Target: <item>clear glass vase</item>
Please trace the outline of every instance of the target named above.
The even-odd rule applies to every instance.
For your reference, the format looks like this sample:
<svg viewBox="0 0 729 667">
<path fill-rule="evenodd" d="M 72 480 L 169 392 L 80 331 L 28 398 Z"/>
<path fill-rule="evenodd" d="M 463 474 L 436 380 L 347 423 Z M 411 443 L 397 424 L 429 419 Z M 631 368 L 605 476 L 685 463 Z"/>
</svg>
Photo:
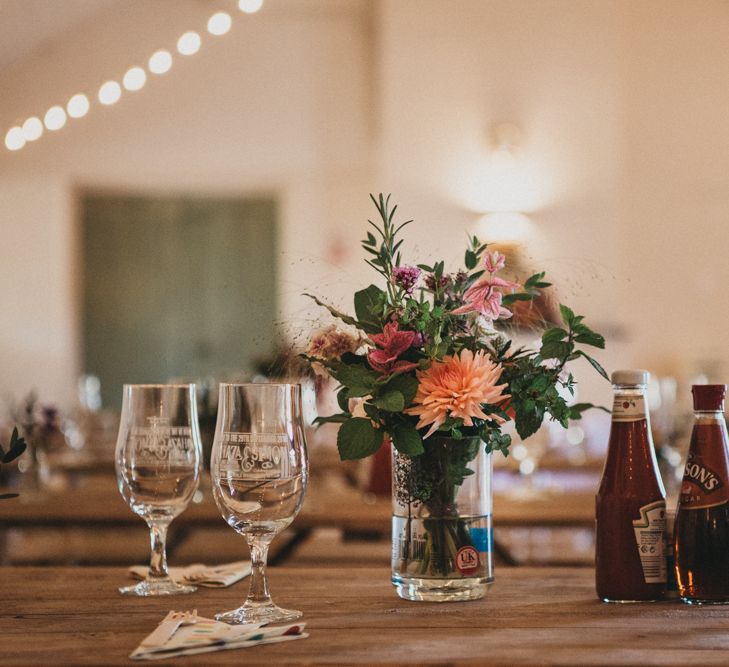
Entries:
<svg viewBox="0 0 729 667">
<path fill-rule="evenodd" d="M 486 453 L 484 443 L 477 439 L 456 440 L 433 435 L 425 441 L 425 453 L 417 457 L 409 457 L 393 450 L 392 582 L 399 596 L 409 600 L 434 601 L 456 601 L 482 598 L 493 581 L 492 540 L 492 455 Z"/>
</svg>

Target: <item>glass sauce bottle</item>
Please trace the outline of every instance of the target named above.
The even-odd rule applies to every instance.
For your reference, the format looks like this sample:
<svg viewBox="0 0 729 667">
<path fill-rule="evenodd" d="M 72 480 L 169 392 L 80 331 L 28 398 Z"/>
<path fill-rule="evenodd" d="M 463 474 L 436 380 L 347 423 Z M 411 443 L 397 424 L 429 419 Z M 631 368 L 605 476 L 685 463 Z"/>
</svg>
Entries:
<svg viewBox="0 0 729 667">
<path fill-rule="evenodd" d="M 727 429 L 723 413 L 726 385 L 694 385 L 692 389 L 695 419 L 677 510 L 675 533 L 675 568 L 681 600 L 690 604 L 713 603 L 729 603 L 729 463 L 727 451 Z"/>
<path fill-rule="evenodd" d="M 614 399 L 608 453 L 596 500 L 596 587 L 598 597 L 606 602 L 652 601 L 661 599 L 666 591 L 667 576 L 665 538 L 666 516 L 665 492 L 658 469 L 649 424 L 649 418 L 646 405 L 646 390 L 649 373 L 642 370 L 623 370 L 612 373 Z"/>
</svg>

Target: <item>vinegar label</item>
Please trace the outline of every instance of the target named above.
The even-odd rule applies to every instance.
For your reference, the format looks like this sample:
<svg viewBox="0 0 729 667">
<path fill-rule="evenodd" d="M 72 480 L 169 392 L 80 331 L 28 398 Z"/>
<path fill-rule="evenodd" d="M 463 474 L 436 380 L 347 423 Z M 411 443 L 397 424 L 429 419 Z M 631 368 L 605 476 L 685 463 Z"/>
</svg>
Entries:
<svg viewBox="0 0 729 667">
<path fill-rule="evenodd" d="M 640 518 L 632 521 L 636 541 L 644 576 L 645 582 L 649 584 L 656 583 L 666 583 L 667 579 L 666 550 L 666 504 L 664 499 L 640 507 Z"/>
<path fill-rule="evenodd" d="M 644 397 L 640 395 L 621 396 L 620 394 L 616 394 L 614 398 L 612 414 L 612 422 L 629 422 L 638 421 L 646 419 L 646 410 Z"/>
<path fill-rule="evenodd" d="M 692 452 L 688 458 L 684 471 L 680 500 L 681 508 L 698 509 L 711 507 L 726 503 L 729 499 L 729 486 L 723 481 L 720 472 L 725 466 L 723 460 L 711 461 Z M 719 451 L 719 457 L 723 456 L 723 452 Z"/>
</svg>

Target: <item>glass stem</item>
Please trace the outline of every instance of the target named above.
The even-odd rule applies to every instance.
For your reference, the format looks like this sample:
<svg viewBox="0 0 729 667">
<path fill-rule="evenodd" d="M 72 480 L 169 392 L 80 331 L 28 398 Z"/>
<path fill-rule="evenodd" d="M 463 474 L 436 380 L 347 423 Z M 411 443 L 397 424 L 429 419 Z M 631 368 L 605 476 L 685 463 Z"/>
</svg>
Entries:
<svg viewBox="0 0 729 667">
<path fill-rule="evenodd" d="M 169 578 L 166 556 L 166 542 L 168 523 L 154 521 L 149 523 L 150 530 L 151 552 L 149 575 L 150 578 Z"/>
<path fill-rule="evenodd" d="M 253 603 L 257 605 L 273 605 L 269 591 L 266 573 L 267 557 L 270 541 L 262 539 L 257 536 L 249 539 L 249 544 L 251 555 L 251 564 L 252 568 L 250 586 L 246 603 Z"/>
</svg>

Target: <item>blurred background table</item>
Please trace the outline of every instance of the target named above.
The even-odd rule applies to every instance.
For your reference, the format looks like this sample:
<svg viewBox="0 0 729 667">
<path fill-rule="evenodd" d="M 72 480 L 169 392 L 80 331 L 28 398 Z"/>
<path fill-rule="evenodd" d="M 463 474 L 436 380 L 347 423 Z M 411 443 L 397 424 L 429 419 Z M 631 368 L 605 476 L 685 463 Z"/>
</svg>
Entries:
<svg viewBox="0 0 729 667">
<path fill-rule="evenodd" d="M 5 564 L 121 564 L 146 561 L 148 556 L 146 527 L 121 498 L 111 474 L 84 474 L 63 490 L 47 491 L 37 496 L 25 494 L 0 504 L 0 543 Z M 568 471 L 559 473 L 569 489 L 563 491 L 554 486 L 522 494 L 516 481 L 505 472 L 495 476 L 494 517 L 498 551 L 504 561 L 511 564 L 537 562 L 578 564 L 591 562 L 595 478 L 585 474 L 570 480 Z M 302 511 L 286 533 L 275 540 L 272 547 L 272 562 L 283 561 L 295 551 L 297 560 L 305 564 L 320 560 L 379 564 L 389 561 L 390 499 L 367 494 L 350 485 L 340 473 L 313 475 Z M 207 477 L 191 505 L 170 525 L 169 554 L 174 563 L 238 560 L 248 551 L 243 539 L 225 524 L 212 498 Z"/>
</svg>

